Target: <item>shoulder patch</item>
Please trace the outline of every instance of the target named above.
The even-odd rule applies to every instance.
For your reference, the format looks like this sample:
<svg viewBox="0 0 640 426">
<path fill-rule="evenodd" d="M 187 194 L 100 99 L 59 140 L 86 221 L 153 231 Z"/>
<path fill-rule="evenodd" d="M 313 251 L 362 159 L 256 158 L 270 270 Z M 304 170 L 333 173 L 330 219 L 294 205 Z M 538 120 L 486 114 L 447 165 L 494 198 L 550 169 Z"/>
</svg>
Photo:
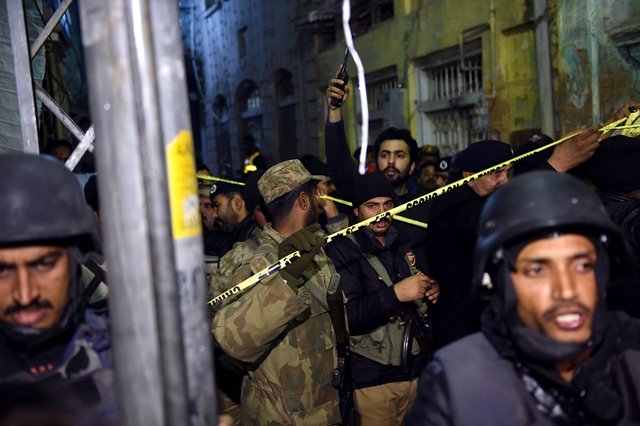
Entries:
<svg viewBox="0 0 640 426">
<path fill-rule="evenodd" d="M 250 267 L 253 273 L 257 273 L 271 265 L 268 261 L 263 255 L 259 254 L 256 255 L 251 258 L 250 263 Z"/>
</svg>

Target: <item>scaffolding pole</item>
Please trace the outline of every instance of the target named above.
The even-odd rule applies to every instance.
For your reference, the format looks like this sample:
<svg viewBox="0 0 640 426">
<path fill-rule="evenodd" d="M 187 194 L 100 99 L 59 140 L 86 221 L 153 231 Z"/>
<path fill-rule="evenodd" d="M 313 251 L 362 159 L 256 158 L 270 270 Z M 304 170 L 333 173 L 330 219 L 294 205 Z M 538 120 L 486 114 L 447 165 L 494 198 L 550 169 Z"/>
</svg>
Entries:
<svg viewBox="0 0 640 426">
<path fill-rule="evenodd" d="M 29 54 L 28 38 L 22 0 L 13 0 L 6 3 L 3 7 L 7 8 L 15 73 L 16 87 L 18 101 L 23 149 L 24 152 L 35 153 L 39 152 L 37 129 L 34 98 L 32 83 L 31 60 Z"/>
<path fill-rule="evenodd" d="M 116 389 L 123 425 L 201 425 L 216 424 L 216 404 L 210 338 L 205 312 L 205 292 L 201 228 L 198 213 L 197 187 L 177 5 L 173 0 L 85 0 L 79 3 L 91 107 L 96 136 L 101 142 L 96 148 L 96 155 L 107 260 L 109 267 L 110 300 L 116 379 Z"/>
</svg>

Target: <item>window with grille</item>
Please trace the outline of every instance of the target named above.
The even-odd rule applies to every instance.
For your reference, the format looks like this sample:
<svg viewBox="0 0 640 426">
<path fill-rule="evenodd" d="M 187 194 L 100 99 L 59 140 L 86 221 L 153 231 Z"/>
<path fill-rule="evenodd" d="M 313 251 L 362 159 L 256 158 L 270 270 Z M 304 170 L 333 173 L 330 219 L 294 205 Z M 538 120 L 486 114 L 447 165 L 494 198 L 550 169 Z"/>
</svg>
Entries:
<svg viewBox="0 0 640 426">
<path fill-rule="evenodd" d="M 385 97 L 390 90 L 397 88 L 397 78 L 394 74 L 394 76 L 375 81 L 367 84 L 367 94 L 369 111 L 372 112 L 382 111 Z"/>
<path fill-rule="evenodd" d="M 483 104 L 484 94 L 483 87 L 482 52 L 480 38 L 466 44 L 464 61 L 460 61 L 460 51 L 457 46 L 430 55 L 416 61 L 418 81 L 418 110 L 423 113 L 420 117 L 420 144 L 436 144 L 444 154 L 452 154 L 465 148 L 473 141 L 487 138 L 488 132 L 488 113 Z"/>
<path fill-rule="evenodd" d="M 351 8 L 351 17 L 353 35 L 356 36 L 361 35 L 369 31 L 374 26 L 382 22 L 394 17 L 394 0 L 353 0 Z"/>
</svg>

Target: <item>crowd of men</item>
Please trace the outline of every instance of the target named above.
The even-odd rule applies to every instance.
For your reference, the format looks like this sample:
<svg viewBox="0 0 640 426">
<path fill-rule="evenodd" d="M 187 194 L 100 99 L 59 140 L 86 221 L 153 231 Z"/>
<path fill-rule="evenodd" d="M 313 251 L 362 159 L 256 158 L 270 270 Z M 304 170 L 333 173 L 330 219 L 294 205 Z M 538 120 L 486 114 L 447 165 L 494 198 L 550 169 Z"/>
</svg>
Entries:
<svg viewBox="0 0 640 426">
<path fill-rule="evenodd" d="M 210 317 L 219 405 L 228 423 L 248 425 L 500 425 L 640 425 L 640 294 L 636 271 L 640 258 L 640 140 L 627 134 L 602 134 L 595 125 L 563 143 L 499 168 L 492 167 L 515 158 L 511 145 L 497 140 L 481 140 L 450 157 L 441 158 L 436 147 L 419 147 L 408 129 L 387 128 L 375 138 L 364 174 L 359 174 L 347 144 L 341 106 L 350 95 L 342 80 L 332 79 L 327 87 L 326 163 L 310 155 L 268 166 L 254 144 L 244 149 L 253 156 L 244 181 L 203 177 L 199 187 L 205 254 L 219 258 L 209 278 Z M 100 246 L 94 181 L 83 191 L 73 175 L 54 159 L 30 154 L 1 154 L 0 163 L 0 311 L 0 424 L 118 424 L 109 330 L 108 297 L 91 298 L 98 285 L 82 274 L 95 266 Z M 395 215 L 384 213 L 456 181 L 450 190 Z M 552 138 L 538 134 L 516 148 L 515 156 L 545 146 Z M 229 296 L 217 297 L 269 267 L 271 272 L 253 286 Z M 198 165 L 198 176 L 211 176 L 205 166 Z M 625 107 L 616 118 L 637 113 Z"/>
</svg>

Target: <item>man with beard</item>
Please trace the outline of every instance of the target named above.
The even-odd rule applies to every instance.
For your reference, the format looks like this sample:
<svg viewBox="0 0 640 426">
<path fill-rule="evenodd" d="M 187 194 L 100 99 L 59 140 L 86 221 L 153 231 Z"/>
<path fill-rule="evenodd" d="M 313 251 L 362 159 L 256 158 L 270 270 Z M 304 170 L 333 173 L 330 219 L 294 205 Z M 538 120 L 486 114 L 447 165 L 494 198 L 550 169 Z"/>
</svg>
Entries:
<svg viewBox="0 0 640 426">
<path fill-rule="evenodd" d="M 401 315 L 404 310 L 412 310 L 415 315 L 424 315 L 427 309 L 426 300 L 436 303 L 439 290 L 436 282 L 415 268 L 416 256 L 391 223 L 391 219 L 383 219 L 346 237 L 338 237 L 326 246 L 326 250 L 340 274 L 342 286 L 347 301 L 347 314 L 350 336 L 351 355 L 350 360 L 351 376 L 355 386 L 355 406 L 363 425 L 401 425 L 407 410 L 415 399 L 418 375 L 431 354 L 421 354 L 418 343 L 410 337 L 420 332 L 416 324 Z M 394 206 L 395 193 L 388 180 L 379 172 L 356 176 L 353 186 L 354 213 L 360 222 L 389 210 Z"/>
<path fill-rule="evenodd" d="M 376 159 L 378 168 L 392 185 L 398 202 L 402 204 L 423 195 L 424 192 L 411 177 L 416 167 L 418 156 L 418 147 L 409 130 L 389 127 L 379 134 L 374 143 L 374 155 Z M 352 198 L 352 194 L 344 193 L 344 189 L 350 189 L 357 170 L 351 159 L 345 133 L 341 107 L 332 104 L 331 99 L 340 99 L 342 104 L 347 100 L 349 93 L 348 86 L 342 89 L 344 81 L 334 78 L 329 83 L 326 93 L 328 113 L 325 129 L 327 164 L 330 175 L 339 191 L 348 199 Z M 397 223 L 398 230 L 408 238 L 411 247 L 417 252 L 424 252 L 426 241 L 426 229 L 404 223 Z M 403 215 L 421 222 L 426 222 L 429 215 L 430 203 L 424 203 L 406 211 Z M 420 269 L 427 270 L 427 265 L 423 263 L 418 265 Z"/>
<path fill-rule="evenodd" d="M 228 246 L 229 248 L 239 241 L 244 241 L 250 238 L 253 233 L 257 231 L 257 226 L 252 216 L 247 209 L 243 195 L 240 191 L 244 188 L 238 185 L 221 182 L 216 182 L 211 187 L 211 192 L 210 197 L 213 209 L 215 213 L 215 221 L 228 237 Z"/>
<path fill-rule="evenodd" d="M 2 154 L 0 158 L 0 192 L 4 199 L 0 206 L 0 360 L 0 385 L 6 390 L 8 386 L 29 387 L 71 404 L 73 416 L 81 424 L 95 424 L 96 418 L 102 418 L 100 425 L 115 422 L 116 410 L 111 385 L 113 379 L 108 316 L 105 307 L 82 307 L 81 263 L 90 253 L 99 250 L 99 238 L 95 219 L 74 176 L 60 162 L 30 154 Z"/>
<path fill-rule="evenodd" d="M 340 423 L 338 392 L 332 385 L 332 372 L 337 363 L 335 336 L 327 308 L 326 289 L 336 270 L 322 250 L 324 237 L 317 222 L 318 210 L 314 196 L 315 182 L 299 160 L 288 160 L 269 168 L 257 183 L 272 221 L 266 225 L 259 239 L 260 245 L 252 255 L 245 258 L 232 279 L 233 284 L 239 283 L 294 251 L 300 251 L 300 256 L 280 270 L 237 296 L 226 300 L 213 319 L 213 334 L 220 347 L 232 357 L 249 363 L 248 374 L 243 381 L 241 408 L 242 425 L 271 424 L 317 424 L 327 425 Z"/>
<path fill-rule="evenodd" d="M 210 256 L 222 256 L 230 247 L 229 240 L 229 236 L 223 233 L 220 222 L 216 223 L 217 213 L 213 207 L 210 195 L 211 195 L 212 183 L 208 182 L 199 182 L 198 186 L 199 206 L 203 229 L 203 234 L 204 254 Z M 201 174 L 209 175 L 208 171 Z"/>
<path fill-rule="evenodd" d="M 424 163 L 420 170 L 420 173 L 418 179 L 418 184 L 424 191 L 428 193 L 433 191 L 444 185 L 440 185 L 438 182 L 438 177 L 436 164 L 432 163 Z"/>
<path fill-rule="evenodd" d="M 619 231 L 596 196 L 580 181 L 568 175 L 545 171 L 523 175 L 496 192 L 482 211 L 474 260 L 474 282 L 479 287 L 481 282 L 492 286 L 491 305 L 482 316 L 482 332 L 467 337 L 440 350 L 421 378 L 418 398 L 409 416 L 408 424 L 451 425 L 627 425 L 640 423 L 640 323 L 622 313 L 608 312 L 604 299 L 611 278 L 628 266 L 629 258 Z"/>
</svg>

